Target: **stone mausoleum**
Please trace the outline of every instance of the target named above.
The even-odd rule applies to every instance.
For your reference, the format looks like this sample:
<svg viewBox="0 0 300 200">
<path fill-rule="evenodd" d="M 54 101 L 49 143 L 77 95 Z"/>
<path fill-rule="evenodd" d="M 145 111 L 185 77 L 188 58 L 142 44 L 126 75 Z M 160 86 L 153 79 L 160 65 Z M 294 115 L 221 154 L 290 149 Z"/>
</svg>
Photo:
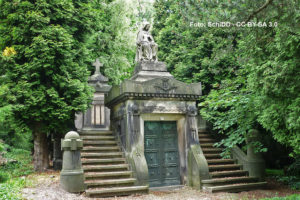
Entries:
<svg viewBox="0 0 300 200">
<path fill-rule="evenodd" d="M 149 32 L 149 24 L 145 24 L 142 30 L 139 32 L 137 42 L 137 64 L 135 68 L 134 73 L 130 80 L 125 80 L 119 85 L 112 87 L 105 101 L 106 106 L 110 108 L 111 112 L 111 128 L 120 142 L 128 160 L 135 174 L 139 185 L 149 184 L 151 187 L 186 184 L 188 179 L 188 174 L 192 172 L 192 167 L 188 167 L 189 152 L 193 146 L 199 149 L 198 130 L 196 116 L 197 114 L 196 101 L 201 95 L 201 83 L 189 84 L 176 80 L 167 70 L 165 63 L 157 61 L 157 46 Z M 201 160 L 201 154 L 197 154 L 190 156 L 192 158 Z"/>
<path fill-rule="evenodd" d="M 77 192 L 82 191 L 83 185 L 87 196 L 94 197 L 117 196 L 136 193 L 146 193 L 149 188 L 169 186 L 188 185 L 198 189 L 203 189 L 210 192 L 223 191 L 240 191 L 263 187 L 267 183 L 263 181 L 265 165 L 261 155 L 255 153 L 252 146 L 248 145 L 247 154 L 237 147 L 232 148 L 231 158 L 223 159 L 221 155 L 223 149 L 214 146 L 217 139 L 204 121 L 197 114 L 196 100 L 201 96 L 201 83 L 187 84 L 177 80 L 168 72 L 165 63 L 158 61 L 157 54 L 157 45 L 149 32 L 150 24 L 145 22 L 137 37 L 136 65 L 132 77 L 128 80 L 123 81 L 120 85 L 108 86 L 108 79 L 100 73 L 101 62 L 97 59 L 94 65 L 96 70 L 89 80 L 89 84 L 95 88 L 92 104 L 85 113 L 77 115 L 75 123 L 80 139 L 72 132 L 62 141 L 65 156 L 61 175 L 62 185 L 67 191 Z M 259 133 L 254 130 L 249 131 L 248 143 L 257 140 Z M 82 159 L 69 159 L 73 154 Z M 81 180 L 80 188 L 73 180 Z M 77 151 L 81 151 L 81 155 Z"/>
</svg>

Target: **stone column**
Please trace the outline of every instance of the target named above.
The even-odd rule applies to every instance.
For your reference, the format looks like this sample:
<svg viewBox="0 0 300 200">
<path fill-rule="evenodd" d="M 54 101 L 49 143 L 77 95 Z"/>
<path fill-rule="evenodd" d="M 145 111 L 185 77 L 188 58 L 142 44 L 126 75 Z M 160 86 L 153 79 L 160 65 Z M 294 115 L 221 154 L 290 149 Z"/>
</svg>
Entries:
<svg viewBox="0 0 300 200">
<path fill-rule="evenodd" d="M 143 142 L 144 142 L 141 137 L 140 124 L 140 118 L 139 107 L 133 102 L 128 102 L 126 110 L 127 110 L 126 119 L 127 124 L 125 125 L 127 126 L 126 131 L 128 131 L 128 134 L 126 134 L 126 151 L 128 152 L 127 157 L 127 159 L 129 162 L 135 177 L 137 180 L 135 184 L 138 185 L 148 185 L 148 168 L 144 154 Z"/>
<path fill-rule="evenodd" d="M 187 116 L 186 114 L 187 122 L 187 135 L 188 149 L 191 145 L 195 144 L 199 144 L 198 132 L 197 121 L 197 117 L 196 119 L 197 114 L 197 110 L 196 106 L 192 105 L 189 105 L 187 109 Z"/>
<path fill-rule="evenodd" d="M 187 139 L 188 161 L 188 185 L 196 189 L 200 189 L 201 187 L 201 180 L 209 179 L 209 174 L 208 165 L 202 150 L 199 143 L 198 133 L 197 120 L 196 115 L 197 117 L 197 110 L 196 106 L 192 105 L 189 105 L 187 109 L 187 113 L 186 117 L 187 119 Z"/>
<path fill-rule="evenodd" d="M 60 174 L 60 184 L 64 190 L 68 192 L 75 193 L 81 192 L 85 190 L 84 181 L 84 173 L 82 168 L 80 151 L 83 147 L 83 142 L 80 138 L 79 134 L 75 131 L 71 131 L 66 134 L 66 135 L 64 140 L 62 140 L 61 145 L 63 152 L 63 165 L 62 170 Z"/>
<path fill-rule="evenodd" d="M 253 129 L 248 132 L 246 140 L 247 146 L 247 161 L 249 162 L 243 163 L 245 170 L 246 168 L 249 172 L 249 176 L 257 177 L 261 179 L 264 179 L 265 173 L 265 162 L 260 152 L 255 152 L 255 147 L 253 143 L 255 142 L 259 142 L 260 140 L 259 131 L 255 129 Z"/>
</svg>

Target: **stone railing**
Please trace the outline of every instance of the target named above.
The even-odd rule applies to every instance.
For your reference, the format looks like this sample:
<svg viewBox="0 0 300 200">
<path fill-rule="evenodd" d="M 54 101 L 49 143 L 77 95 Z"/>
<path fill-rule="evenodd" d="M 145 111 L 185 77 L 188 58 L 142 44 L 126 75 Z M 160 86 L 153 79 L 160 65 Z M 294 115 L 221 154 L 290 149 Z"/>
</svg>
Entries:
<svg viewBox="0 0 300 200">
<path fill-rule="evenodd" d="M 231 152 L 232 154 L 232 158 L 237 160 L 238 163 L 243 165 L 243 170 L 245 170 L 249 172 L 249 176 L 258 178 L 261 180 L 263 180 L 265 176 L 265 162 L 263 158 L 262 157 L 261 153 L 257 152 L 255 152 L 254 147 L 251 143 L 259 140 L 258 135 L 259 137 L 259 132 L 254 129 L 249 131 L 247 138 L 247 154 L 244 153 L 240 148 L 236 146 L 237 147 L 232 148 Z"/>
</svg>

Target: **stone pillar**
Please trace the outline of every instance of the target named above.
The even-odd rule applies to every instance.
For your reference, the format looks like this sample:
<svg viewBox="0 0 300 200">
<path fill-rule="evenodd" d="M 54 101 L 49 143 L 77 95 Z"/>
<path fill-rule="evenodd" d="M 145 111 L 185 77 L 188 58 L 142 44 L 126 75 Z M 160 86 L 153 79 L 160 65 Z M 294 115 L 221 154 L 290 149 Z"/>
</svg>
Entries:
<svg viewBox="0 0 300 200">
<path fill-rule="evenodd" d="M 243 164 L 245 169 L 247 169 L 249 172 L 249 176 L 257 177 L 261 179 L 264 179 L 265 173 L 265 163 L 261 153 L 259 152 L 255 152 L 255 147 L 252 143 L 260 141 L 259 132 L 258 130 L 254 129 L 253 129 L 249 131 L 246 138 L 247 148 L 247 160 L 248 162 Z"/>
<path fill-rule="evenodd" d="M 130 163 L 130 167 L 131 166 L 135 176 L 137 180 L 135 184 L 138 185 L 148 185 L 148 169 L 146 159 L 144 155 L 143 143 L 141 135 L 140 124 L 140 116 L 139 109 L 138 105 L 134 104 L 134 102 L 129 102 L 126 109 L 127 111 L 126 117 L 127 127 L 126 131 L 128 131 L 128 134 L 126 134 L 127 138 L 126 139 L 126 151 L 128 152 L 127 159 Z"/>
<path fill-rule="evenodd" d="M 192 105 L 189 105 L 187 109 L 187 116 L 186 114 L 187 122 L 187 137 L 188 161 L 187 159 L 188 165 L 188 185 L 196 189 L 200 189 L 201 187 L 201 180 L 209 179 L 209 172 L 208 165 L 200 145 L 199 142 L 198 134 L 197 117 L 196 119 L 197 114 L 197 110 L 196 106 Z"/>
<path fill-rule="evenodd" d="M 197 110 L 196 106 L 192 105 L 189 105 L 187 109 L 187 114 L 186 119 L 187 117 L 187 135 L 188 149 L 191 145 L 195 144 L 199 144 L 198 132 L 197 121 L 197 117 L 196 119 L 197 114 Z"/>
<path fill-rule="evenodd" d="M 81 192 L 85 190 L 84 181 L 84 173 L 82 168 L 80 150 L 81 150 L 83 146 L 83 142 L 80 138 L 79 134 L 75 131 L 71 131 L 66 134 L 65 139 L 61 141 L 61 147 L 63 151 L 63 163 L 62 170 L 60 174 L 60 184 L 64 190 L 68 192 L 75 193 Z"/>
</svg>

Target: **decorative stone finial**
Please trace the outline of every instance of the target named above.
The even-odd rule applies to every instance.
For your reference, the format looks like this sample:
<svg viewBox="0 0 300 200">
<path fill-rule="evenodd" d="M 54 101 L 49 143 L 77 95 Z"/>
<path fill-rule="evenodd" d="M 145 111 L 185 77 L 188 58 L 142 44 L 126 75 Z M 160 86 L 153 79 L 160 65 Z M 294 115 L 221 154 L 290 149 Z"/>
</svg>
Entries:
<svg viewBox="0 0 300 200">
<path fill-rule="evenodd" d="M 158 46 L 155 42 L 152 36 L 149 31 L 150 29 L 150 23 L 145 21 L 142 27 L 138 33 L 137 38 L 136 45 L 137 43 L 136 58 L 136 62 L 145 61 L 155 62 L 158 60 L 157 57 Z"/>
<path fill-rule="evenodd" d="M 100 67 L 104 66 L 103 65 L 99 60 L 98 57 L 95 62 L 94 61 L 93 66 L 95 66 L 95 70 L 94 75 L 95 76 L 100 74 Z"/>
</svg>

